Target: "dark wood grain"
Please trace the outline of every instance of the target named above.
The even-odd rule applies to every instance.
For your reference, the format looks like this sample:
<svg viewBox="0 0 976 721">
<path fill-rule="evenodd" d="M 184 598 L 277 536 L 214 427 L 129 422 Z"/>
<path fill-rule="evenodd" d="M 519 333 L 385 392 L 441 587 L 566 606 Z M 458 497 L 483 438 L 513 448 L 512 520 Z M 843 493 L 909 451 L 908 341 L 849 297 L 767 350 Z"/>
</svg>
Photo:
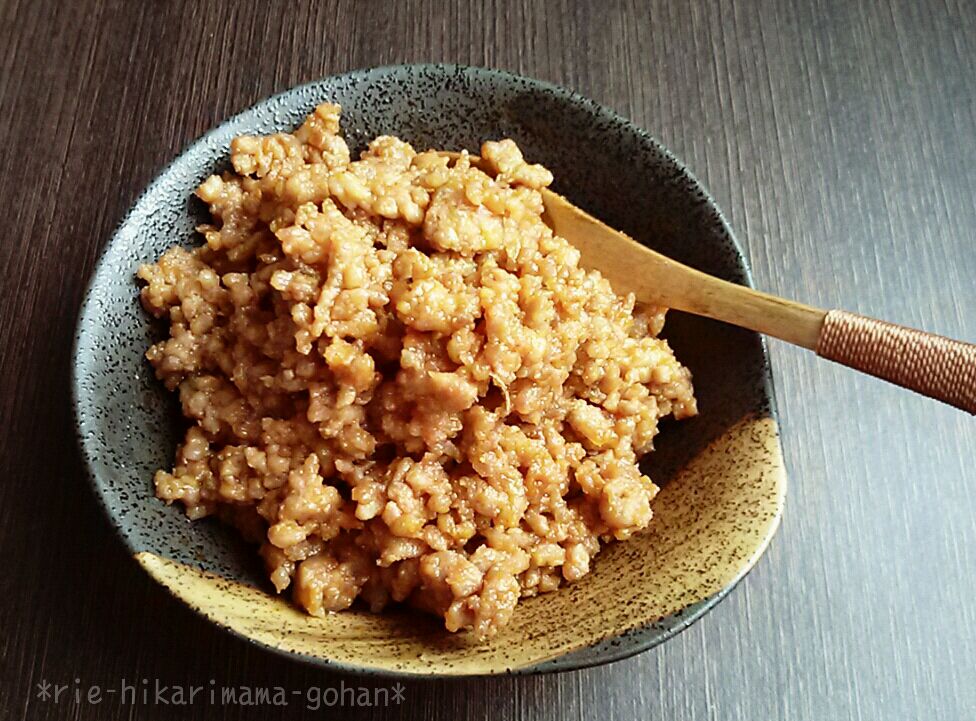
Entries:
<svg viewBox="0 0 976 721">
<path fill-rule="evenodd" d="M 219 121 L 275 90 L 350 68 L 410 61 L 440 60 L 501 67 L 567 85 L 631 117 L 669 145 L 712 190 L 746 248 L 760 287 L 816 305 L 840 307 L 972 341 L 976 337 L 976 6 L 965 0 L 698 2 L 353 2 L 149 2 L 0 0 L 0 206 L 5 214 L 0 249 L 0 548 L 4 562 L 0 614 L 0 719 L 542 718 L 762 719 L 916 718 L 953 720 L 976 717 L 976 423 L 964 414 L 775 342 L 771 346 L 791 488 L 784 525 L 765 557 L 734 593 L 696 626 L 663 646 L 612 666 L 537 678 L 408 683 L 404 703 L 382 710 L 309 710 L 294 700 L 288 709 L 127 704 L 108 696 L 100 705 L 37 699 L 40 682 L 111 688 L 143 678 L 169 684 L 274 685 L 289 689 L 382 683 L 327 674 L 263 652 L 218 632 L 171 600 L 128 560 L 90 496 L 74 446 L 66 380 L 74 316 L 98 251 L 139 191 L 183 146 Z"/>
</svg>

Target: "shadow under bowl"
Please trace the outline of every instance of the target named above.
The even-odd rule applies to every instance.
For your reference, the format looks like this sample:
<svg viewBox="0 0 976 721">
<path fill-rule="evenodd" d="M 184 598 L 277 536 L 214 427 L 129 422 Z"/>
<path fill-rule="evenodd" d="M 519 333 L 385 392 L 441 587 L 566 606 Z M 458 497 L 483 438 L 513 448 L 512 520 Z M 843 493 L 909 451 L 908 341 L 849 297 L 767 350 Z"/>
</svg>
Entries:
<svg viewBox="0 0 976 721">
<path fill-rule="evenodd" d="M 78 439 L 96 492 L 117 532 L 139 563 L 172 594 L 215 623 L 262 646 L 316 663 L 352 672 L 425 676 L 516 674 L 573 669 L 624 658 L 668 639 L 715 605 L 756 562 L 777 528 L 786 489 L 765 346 L 757 334 L 697 317 L 670 313 L 664 335 L 693 374 L 701 415 L 680 423 L 665 423 L 644 468 L 661 487 L 650 529 L 627 542 L 608 545 L 595 560 L 593 571 L 578 583 L 520 603 L 510 624 L 488 644 L 445 632 L 438 621 L 406 610 L 375 615 L 355 610 L 313 619 L 272 593 L 254 553 L 234 532 L 211 521 L 189 524 L 178 506 L 168 506 L 154 497 L 151 479 L 156 469 L 171 466 L 181 427 L 175 401 L 156 380 L 143 354 L 160 332 L 139 305 L 134 270 L 175 243 L 197 244 L 194 227 L 206 218 L 191 194 L 203 179 L 226 166 L 230 139 L 241 134 L 263 134 L 295 128 L 320 101 L 342 104 L 344 134 L 353 150 L 380 134 L 396 134 L 419 148 L 478 149 L 485 139 L 513 137 L 531 161 L 546 164 L 556 176 L 554 189 L 596 216 L 664 254 L 726 280 L 750 285 L 748 266 L 718 208 L 695 178 L 647 133 L 598 104 L 559 87 L 494 70 L 446 65 L 410 65 L 355 71 L 298 87 L 263 101 L 227 121 L 191 145 L 152 182 L 111 238 L 91 280 L 78 321 L 73 362 L 73 389 Z"/>
</svg>

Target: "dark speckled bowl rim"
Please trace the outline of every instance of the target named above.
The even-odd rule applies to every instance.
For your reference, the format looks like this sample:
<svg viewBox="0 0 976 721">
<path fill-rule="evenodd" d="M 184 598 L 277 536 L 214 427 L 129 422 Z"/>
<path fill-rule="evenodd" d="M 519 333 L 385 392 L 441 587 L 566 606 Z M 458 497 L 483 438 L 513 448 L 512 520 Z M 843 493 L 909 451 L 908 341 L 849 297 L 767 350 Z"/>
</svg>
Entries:
<svg viewBox="0 0 976 721">
<path fill-rule="evenodd" d="M 228 118 L 186 146 L 158 172 L 132 204 L 102 249 L 89 277 L 77 317 L 72 350 L 71 388 L 74 431 L 89 482 L 114 531 L 127 548 L 131 559 L 143 549 L 136 548 L 122 532 L 119 522 L 110 511 L 95 472 L 93 459 L 81 433 L 79 409 L 80 386 L 78 348 L 83 328 L 90 311 L 91 291 L 118 233 L 129 221 L 134 210 L 145 197 L 155 190 L 163 177 L 186 154 L 203 144 L 225 125 L 238 121 L 261 106 L 327 80 L 366 80 L 405 70 L 450 73 L 462 72 L 510 82 L 517 82 L 578 105 L 620 130 L 635 135 L 643 142 L 650 144 L 675 171 L 688 179 L 690 188 L 699 193 L 719 221 L 731 244 L 748 286 L 753 287 L 751 267 L 723 212 L 697 177 L 665 146 L 649 133 L 613 110 L 576 92 L 552 83 L 493 68 L 436 63 L 390 65 L 351 70 L 292 87 L 261 100 Z M 729 594 L 757 563 L 774 535 L 779 522 L 779 517 L 765 541 L 739 575 L 713 595 L 651 624 L 604 640 L 592 645 L 531 666 L 485 674 L 454 675 L 444 674 L 422 674 L 357 666 L 284 650 L 261 642 L 211 619 L 161 584 L 169 595 L 212 624 L 253 645 L 290 659 L 303 661 L 327 670 L 375 678 L 423 680 L 448 679 L 460 680 L 504 676 L 532 675 L 584 669 L 626 659 L 663 643 L 691 626 Z M 766 397 L 768 415 L 778 427 L 778 413 L 765 338 L 759 337 L 763 364 L 762 389 Z"/>
</svg>

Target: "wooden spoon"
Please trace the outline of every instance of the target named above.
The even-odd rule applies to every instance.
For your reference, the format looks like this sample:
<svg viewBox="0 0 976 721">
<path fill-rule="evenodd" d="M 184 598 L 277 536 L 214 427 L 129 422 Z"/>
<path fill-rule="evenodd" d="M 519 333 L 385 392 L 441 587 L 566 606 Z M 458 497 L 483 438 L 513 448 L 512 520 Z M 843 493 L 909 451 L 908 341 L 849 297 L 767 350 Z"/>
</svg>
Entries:
<svg viewBox="0 0 976 721">
<path fill-rule="evenodd" d="M 554 192 L 544 189 L 542 195 L 546 211 L 546 220 L 555 233 L 572 243 L 581 253 L 581 265 L 602 272 L 618 293 L 633 292 L 639 302 L 685 311 L 756 331 L 807 348 L 824 357 L 976 414 L 976 345 L 839 310 L 823 310 L 718 279 L 675 261 L 652 250 L 598 220 Z M 491 174 L 479 157 L 471 155 L 469 160 Z M 454 159 L 461 155 L 448 153 Z"/>
</svg>

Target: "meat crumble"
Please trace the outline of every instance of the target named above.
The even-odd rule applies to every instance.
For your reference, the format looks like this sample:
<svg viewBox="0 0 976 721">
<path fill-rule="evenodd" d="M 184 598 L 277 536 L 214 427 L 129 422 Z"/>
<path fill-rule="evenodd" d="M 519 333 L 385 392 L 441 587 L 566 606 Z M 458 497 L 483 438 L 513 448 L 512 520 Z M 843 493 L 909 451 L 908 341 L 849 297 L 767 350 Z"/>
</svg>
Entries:
<svg viewBox="0 0 976 721">
<path fill-rule="evenodd" d="M 401 601 L 441 616 L 447 629 L 488 637 L 509 620 L 519 600 L 586 576 L 602 544 L 625 539 L 649 525 L 656 486 L 638 467 L 639 458 L 650 451 L 662 416 L 682 418 L 696 414 L 690 374 L 660 337 L 665 309 L 636 308 L 633 296 L 619 297 L 599 273 L 579 268 L 579 252 L 544 224 L 542 190 L 553 181 L 547 168 L 527 162 L 512 139 L 484 143 L 478 166 L 465 154 L 453 159 L 435 151 L 419 152 L 397 137 L 379 136 L 354 160 L 339 128 L 340 108 L 322 103 L 294 133 L 235 138 L 230 147 L 233 171 L 211 176 L 197 190 L 213 219 L 198 229 L 206 243 L 189 250 L 176 246 L 138 271 L 144 308 L 168 323 L 168 337 L 147 350 L 157 377 L 178 396 L 189 426 L 172 469 L 156 472 L 158 498 L 180 502 L 191 520 L 216 514 L 257 543 L 274 587 L 316 617 L 349 608 L 357 599 L 374 612 Z"/>
</svg>

